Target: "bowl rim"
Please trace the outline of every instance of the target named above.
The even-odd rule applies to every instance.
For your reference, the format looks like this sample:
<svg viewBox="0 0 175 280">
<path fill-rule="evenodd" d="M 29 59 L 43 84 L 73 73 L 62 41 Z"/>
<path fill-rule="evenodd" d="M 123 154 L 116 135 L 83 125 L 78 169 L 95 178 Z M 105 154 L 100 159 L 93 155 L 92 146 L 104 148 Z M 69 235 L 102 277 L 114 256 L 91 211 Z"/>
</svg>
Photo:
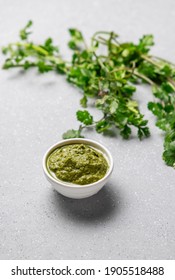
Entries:
<svg viewBox="0 0 175 280">
<path fill-rule="evenodd" d="M 61 140 L 52 145 L 45 153 L 43 157 L 42 166 L 43 166 L 43 170 L 45 174 L 50 180 L 59 185 L 62 185 L 63 187 L 76 188 L 83 188 L 92 187 L 98 184 L 99 184 L 105 180 L 109 177 L 113 169 L 113 167 L 114 165 L 112 156 L 109 150 L 102 144 L 94 140 L 93 140 L 86 138 L 71 138 L 69 139 Z M 87 145 L 94 144 L 97 146 L 97 150 L 99 146 L 100 147 L 104 150 L 108 158 L 108 162 L 109 166 L 108 170 L 104 177 L 97 181 L 93 183 L 82 185 L 76 184 L 55 179 L 49 172 L 47 168 L 47 159 L 50 153 L 55 150 L 58 146 L 63 146 L 67 143 L 76 143 L 76 141 L 78 141 L 77 143 L 86 143 Z M 102 152 L 100 149 L 99 150 Z"/>
</svg>

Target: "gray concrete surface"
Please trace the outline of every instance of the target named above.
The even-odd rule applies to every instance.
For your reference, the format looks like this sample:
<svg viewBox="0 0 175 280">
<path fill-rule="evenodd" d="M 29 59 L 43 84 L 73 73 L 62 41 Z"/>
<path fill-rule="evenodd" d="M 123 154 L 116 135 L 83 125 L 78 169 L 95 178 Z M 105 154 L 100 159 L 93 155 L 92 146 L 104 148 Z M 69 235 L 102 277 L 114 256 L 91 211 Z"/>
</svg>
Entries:
<svg viewBox="0 0 175 280">
<path fill-rule="evenodd" d="M 38 75 L 34 69 L 25 73 L 15 70 L 8 71 L 0 70 L 0 224 L 0 259 L 175 259 L 175 171 L 165 165 L 161 159 L 163 138 L 162 134 L 154 125 L 154 117 L 146 109 L 146 102 L 152 99 L 149 87 L 139 87 L 136 96 L 140 103 L 141 109 L 149 119 L 152 135 L 149 139 L 140 142 L 134 137 L 129 141 L 124 141 L 117 137 L 104 137 L 92 131 L 86 132 L 86 136 L 102 143 L 107 146 L 114 156 L 115 169 L 109 182 L 104 189 L 95 196 L 91 198 L 78 201 L 65 198 L 52 190 L 43 175 L 41 161 L 46 149 L 60 139 L 63 132 L 69 128 L 77 128 L 77 123 L 74 112 L 79 108 L 79 101 L 81 94 L 77 89 L 66 83 L 64 77 L 51 73 L 43 75 Z M 4 45 L 17 39 L 18 30 L 31 18 L 34 22 L 34 29 L 33 39 L 38 42 L 49 36 L 53 37 L 55 42 L 59 44 L 62 52 L 67 56 L 66 43 L 68 39 L 67 28 L 72 27 L 80 28 L 88 38 L 97 30 L 113 30 L 121 35 L 121 40 L 132 40 L 137 41 L 142 34 L 154 33 L 156 44 L 152 52 L 175 62 L 175 39 L 174 35 L 175 25 L 175 1 L 149 0 L 145 1 L 135 0 L 99 0 L 91 1 L 69 0 L 59 1 L 55 0 L 45 1 L 0 0 L 0 46 Z M 99 113 L 90 107 L 91 112 L 97 117 Z M 2 66 L 4 58 L 1 54 L 0 62 Z"/>
</svg>

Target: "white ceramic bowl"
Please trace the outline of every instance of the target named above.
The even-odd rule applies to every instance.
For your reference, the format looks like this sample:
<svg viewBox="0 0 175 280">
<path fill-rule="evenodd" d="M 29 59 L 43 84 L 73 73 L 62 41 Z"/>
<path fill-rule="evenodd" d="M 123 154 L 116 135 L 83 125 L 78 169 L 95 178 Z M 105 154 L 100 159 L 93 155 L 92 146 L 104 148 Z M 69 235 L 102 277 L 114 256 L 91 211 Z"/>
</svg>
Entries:
<svg viewBox="0 0 175 280">
<path fill-rule="evenodd" d="M 95 194 L 104 186 L 112 172 L 113 168 L 113 160 L 111 155 L 107 148 L 106 148 L 101 144 L 95 141 L 87 139 L 81 138 L 75 138 L 71 139 L 63 140 L 55 144 L 48 149 L 45 154 L 43 158 L 43 167 L 44 173 L 47 179 L 58 192 L 67 197 L 79 199 L 89 197 Z M 84 185 L 80 185 L 62 181 L 53 177 L 48 171 L 47 166 L 47 159 L 48 157 L 56 148 L 61 147 L 65 145 L 72 144 L 77 144 L 80 143 L 86 144 L 102 152 L 106 159 L 107 159 L 109 166 L 109 168 L 105 176 L 101 179 L 96 182 L 90 184 Z"/>
</svg>

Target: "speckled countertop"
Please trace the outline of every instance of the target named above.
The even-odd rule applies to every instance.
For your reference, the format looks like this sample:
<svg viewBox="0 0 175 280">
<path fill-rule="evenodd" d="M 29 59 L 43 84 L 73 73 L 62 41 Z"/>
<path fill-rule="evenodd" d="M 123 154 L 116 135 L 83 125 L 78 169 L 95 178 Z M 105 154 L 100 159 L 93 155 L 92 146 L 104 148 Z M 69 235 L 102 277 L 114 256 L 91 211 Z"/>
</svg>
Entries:
<svg viewBox="0 0 175 280">
<path fill-rule="evenodd" d="M 63 132 L 69 128 L 77 128 L 77 123 L 74 112 L 79 108 L 79 101 L 81 94 L 77 89 L 66 83 L 64 77 L 51 73 L 43 75 L 36 74 L 35 70 L 29 70 L 26 74 L 15 70 L 7 71 L 0 70 L 0 224 L 0 259 L 175 259 L 175 171 L 171 168 L 166 167 L 161 159 L 163 138 L 161 133 L 154 125 L 154 118 L 151 113 L 146 110 L 146 102 L 152 98 L 149 87 L 139 87 L 136 96 L 140 103 L 140 107 L 149 120 L 152 136 L 148 139 L 140 142 L 133 137 L 130 141 L 124 141 L 119 138 L 98 135 L 91 131 L 86 132 L 86 136 L 100 142 L 108 147 L 114 156 L 115 169 L 109 182 L 103 190 L 93 197 L 82 200 L 74 200 L 63 197 L 51 189 L 43 175 L 41 162 L 46 149 L 60 139 Z M 91 1 L 69 0 L 59 1 L 55 0 L 45 1 L 0 0 L 0 46 L 5 45 L 9 42 L 16 40 L 18 31 L 31 18 L 34 22 L 34 30 L 33 39 L 39 42 L 51 35 L 59 44 L 62 52 L 67 56 L 66 43 L 68 39 L 67 29 L 72 26 L 82 29 L 88 39 L 95 30 L 113 30 L 121 35 L 121 40 L 132 40 L 137 41 L 142 34 L 154 33 L 156 44 L 152 51 L 158 55 L 175 61 L 175 39 L 174 35 L 175 25 L 175 1 L 150 0 L 144 1 L 99 0 Z M 90 108 L 91 112 L 96 116 L 94 109 Z M 2 66 L 3 58 L 1 54 L 0 61 Z"/>
</svg>

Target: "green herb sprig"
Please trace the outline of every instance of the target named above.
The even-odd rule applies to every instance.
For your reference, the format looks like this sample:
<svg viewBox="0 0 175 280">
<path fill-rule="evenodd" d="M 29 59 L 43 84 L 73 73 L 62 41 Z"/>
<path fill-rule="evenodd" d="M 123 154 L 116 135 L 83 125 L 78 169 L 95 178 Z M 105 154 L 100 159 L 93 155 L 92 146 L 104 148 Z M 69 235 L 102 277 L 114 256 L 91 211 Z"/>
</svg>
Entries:
<svg viewBox="0 0 175 280">
<path fill-rule="evenodd" d="M 68 45 L 72 52 L 72 57 L 71 61 L 65 61 L 60 54 L 58 47 L 54 45 L 51 38 L 46 39 L 42 45 L 29 41 L 30 29 L 33 21 L 29 21 L 25 27 L 20 32 L 20 41 L 10 44 L 2 50 L 4 54 L 8 56 L 3 66 L 4 69 L 18 67 L 26 70 L 32 67 L 36 67 L 41 74 L 50 71 L 54 71 L 66 75 L 67 81 L 75 85 L 80 88 L 83 94 L 80 103 L 83 108 L 87 108 L 89 98 L 94 98 L 95 102 L 95 107 L 103 113 L 103 117 L 95 122 L 93 117 L 86 109 L 77 111 L 76 114 L 77 119 L 81 124 L 77 130 L 71 129 L 63 134 L 63 139 L 79 137 L 83 137 L 83 130 L 92 127 L 99 133 L 104 133 L 115 128 L 124 139 L 129 139 L 131 135 L 133 126 L 137 129 L 138 138 L 148 137 L 150 133 L 148 126 L 148 120 L 144 120 L 144 115 L 140 112 L 138 102 L 133 97 L 137 84 L 145 83 L 150 85 L 153 93 L 153 101 L 148 103 L 148 108 L 156 117 L 156 125 L 165 132 L 163 158 L 167 165 L 175 167 L 175 65 L 167 60 L 154 56 L 150 54 L 150 49 L 154 44 L 153 35 L 144 35 L 137 44 L 131 42 L 119 43 L 118 35 L 113 32 L 98 31 L 92 36 L 89 46 L 86 42 L 82 33 L 76 29 L 69 29 L 70 37 Z"/>
</svg>

